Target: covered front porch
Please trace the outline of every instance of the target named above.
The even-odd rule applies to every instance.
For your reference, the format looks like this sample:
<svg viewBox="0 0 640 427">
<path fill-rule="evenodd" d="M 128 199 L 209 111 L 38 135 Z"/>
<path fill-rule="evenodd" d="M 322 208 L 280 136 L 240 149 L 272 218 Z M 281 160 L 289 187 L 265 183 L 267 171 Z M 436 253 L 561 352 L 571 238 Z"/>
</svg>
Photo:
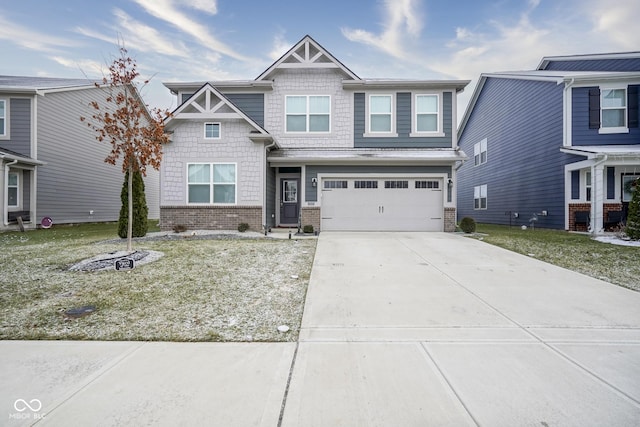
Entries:
<svg viewBox="0 0 640 427">
<path fill-rule="evenodd" d="M 586 159 L 565 165 L 565 198 L 566 202 L 565 229 L 572 231 L 587 231 L 593 234 L 600 234 L 606 231 L 616 231 L 622 228 L 626 222 L 628 204 L 632 196 L 631 183 L 640 177 L 640 146 L 627 145 L 623 146 L 581 146 L 567 147 L 560 150 L 565 153 L 584 157 Z"/>
<path fill-rule="evenodd" d="M 20 154 L 0 148 L 0 230 L 9 230 L 21 227 L 32 228 L 36 227 L 36 167 L 45 163 Z"/>
</svg>

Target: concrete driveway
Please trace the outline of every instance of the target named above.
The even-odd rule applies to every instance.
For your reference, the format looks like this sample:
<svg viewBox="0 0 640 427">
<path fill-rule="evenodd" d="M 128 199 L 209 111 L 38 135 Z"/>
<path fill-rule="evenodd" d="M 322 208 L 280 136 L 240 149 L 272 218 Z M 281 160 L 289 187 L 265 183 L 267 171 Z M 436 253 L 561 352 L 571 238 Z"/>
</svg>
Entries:
<svg viewBox="0 0 640 427">
<path fill-rule="evenodd" d="M 429 425 L 546 426 L 640 426 L 640 294 L 458 235 L 439 233 L 323 233 L 319 240 L 304 315 L 300 342 L 287 396 L 282 426 L 425 426 Z"/>
</svg>

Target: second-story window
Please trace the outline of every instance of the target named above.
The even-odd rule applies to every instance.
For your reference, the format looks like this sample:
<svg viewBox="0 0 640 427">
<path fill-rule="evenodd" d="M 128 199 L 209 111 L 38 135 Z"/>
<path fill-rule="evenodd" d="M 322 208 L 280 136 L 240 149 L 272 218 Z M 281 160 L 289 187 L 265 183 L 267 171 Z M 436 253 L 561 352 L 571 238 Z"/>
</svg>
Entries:
<svg viewBox="0 0 640 427">
<path fill-rule="evenodd" d="M 601 89 L 601 128 L 626 128 L 627 107 L 626 102 L 627 97 L 625 88 L 607 89 Z"/>
<path fill-rule="evenodd" d="M 294 96 L 286 96 L 286 109 L 285 113 L 286 117 L 286 132 L 297 132 L 320 133 L 330 132 L 330 118 L 331 112 L 330 103 L 330 96 L 326 95 L 298 95 Z"/>
<path fill-rule="evenodd" d="M 6 101 L 0 99 L 0 136 L 6 136 L 6 122 L 7 122 L 6 118 L 7 110 L 6 105 Z"/>
<path fill-rule="evenodd" d="M 369 100 L 369 133 L 388 133 L 392 132 L 392 95 L 370 95 Z"/>
<path fill-rule="evenodd" d="M 474 145 L 474 165 L 477 166 L 487 162 L 487 140 L 486 138 L 479 142 Z"/>
<path fill-rule="evenodd" d="M 417 133 L 426 132 L 439 132 L 439 99 L 438 95 L 419 95 L 421 94 L 415 96 L 415 129 Z"/>
<path fill-rule="evenodd" d="M 220 129 L 220 123 L 205 123 L 204 126 L 204 138 L 207 139 L 219 139 L 221 138 Z"/>
</svg>

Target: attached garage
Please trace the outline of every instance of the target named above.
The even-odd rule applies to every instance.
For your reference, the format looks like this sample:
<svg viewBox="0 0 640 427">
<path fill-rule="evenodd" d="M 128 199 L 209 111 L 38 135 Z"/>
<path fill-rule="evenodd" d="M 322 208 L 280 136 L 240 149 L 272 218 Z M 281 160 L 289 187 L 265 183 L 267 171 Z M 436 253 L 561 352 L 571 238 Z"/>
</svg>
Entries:
<svg viewBox="0 0 640 427">
<path fill-rule="evenodd" d="M 325 231 L 444 231 L 444 179 L 430 177 L 384 176 L 340 177 L 322 177 L 320 184 L 321 194 L 321 229 Z"/>
</svg>

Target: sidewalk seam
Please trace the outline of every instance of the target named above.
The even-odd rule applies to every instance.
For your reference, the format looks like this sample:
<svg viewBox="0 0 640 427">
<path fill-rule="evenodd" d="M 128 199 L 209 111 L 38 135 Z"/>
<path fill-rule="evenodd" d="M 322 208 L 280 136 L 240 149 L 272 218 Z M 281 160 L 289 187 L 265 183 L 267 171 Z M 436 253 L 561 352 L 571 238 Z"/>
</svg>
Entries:
<svg viewBox="0 0 640 427">
<path fill-rule="evenodd" d="M 278 422 L 277 427 L 281 427 L 282 425 L 283 419 L 289 391 L 294 369 L 300 342 L 297 340 L 292 360 L 290 367 L 286 385 L 282 400 Z"/>
</svg>

